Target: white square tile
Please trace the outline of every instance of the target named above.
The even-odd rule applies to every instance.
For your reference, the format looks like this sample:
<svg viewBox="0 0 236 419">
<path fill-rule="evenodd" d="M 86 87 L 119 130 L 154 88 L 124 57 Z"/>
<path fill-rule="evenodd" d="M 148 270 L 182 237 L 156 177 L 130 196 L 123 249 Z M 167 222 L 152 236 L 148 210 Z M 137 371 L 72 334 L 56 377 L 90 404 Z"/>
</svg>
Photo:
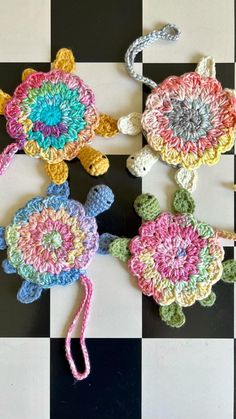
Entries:
<svg viewBox="0 0 236 419">
<path fill-rule="evenodd" d="M 217 62 L 234 62 L 234 2 L 231 0 L 197 0 L 181 0 L 175 3 L 171 0 L 159 0 L 158 3 L 154 0 L 145 0 L 143 3 L 143 25 L 145 34 L 151 30 L 158 29 L 166 23 L 174 23 L 179 27 L 182 33 L 180 39 L 176 42 L 163 42 L 159 41 L 152 46 L 145 49 L 143 62 L 165 63 L 172 62 L 197 62 L 201 56 L 212 55 Z"/>
<path fill-rule="evenodd" d="M 233 340 L 199 339 L 143 339 L 142 344 L 142 419 L 160 419 L 164 418 L 183 419 L 233 419 L 233 383 L 234 379 L 233 368 L 234 345 Z"/>
<path fill-rule="evenodd" d="M 49 182 L 46 174 L 44 170 L 44 165 L 42 161 L 34 158 L 31 158 L 25 155 L 16 155 L 4 175 L 0 176 L 0 225 L 5 226 L 10 222 L 16 210 L 25 205 L 28 200 L 38 195 L 45 195 L 47 187 Z"/>
<path fill-rule="evenodd" d="M 25 339 L 19 338 L 10 338 L 12 339 L 0 338 L 0 390 L 1 394 L 0 403 L 0 407 L 1 417 L 5 419 L 33 419 L 49 419 L 50 415 L 50 345 L 50 339 L 29 338 Z"/>
<path fill-rule="evenodd" d="M 96 99 L 96 105 L 99 112 L 108 114 L 118 119 L 122 116 L 134 112 L 142 112 L 142 85 L 131 79 L 125 69 L 124 64 L 116 63 L 77 63 L 76 72 L 94 91 Z M 141 134 L 133 137 L 121 134 L 119 134 L 113 138 L 108 139 L 97 137 L 92 145 L 97 149 L 104 153 L 111 154 L 130 154 L 138 150 L 141 146 L 142 142 L 142 138 Z M 136 71 L 142 74 L 142 63 L 135 64 Z"/>
<path fill-rule="evenodd" d="M 38 1 L 26 0 L 9 0 L 1 2 L 1 26 L 0 49 L 0 62 L 45 62 L 50 61 L 50 17 L 50 0 L 42 0 Z"/>
<path fill-rule="evenodd" d="M 126 265 L 113 258 L 110 256 L 96 255 L 92 261 L 88 271 L 88 275 L 93 283 L 94 289 L 91 308 L 91 313 L 89 319 L 87 333 L 87 337 L 112 338 L 137 337 L 141 337 L 142 333 L 142 295 L 137 286 L 136 281 L 129 277 Z M 83 293 L 79 282 L 66 287 L 55 287 L 51 289 L 51 337 L 64 337 L 75 313 L 79 306 Z M 79 327 L 76 334 L 79 337 Z"/>
<path fill-rule="evenodd" d="M 198 169 L 198 179 L 196 191 L 192 194 L 196 205 L 196 209 L 195 213 L 198 219 L 207 222 L 215 228 L 225 229 L 233 232 L 234 224 L 234 194 L 233 190 L 234 176 L 234 155 L 223 155 L 218 163 L 214 166 L 203 166 Z M 150 173 L 144 177 L 142 186 L 143 192 L 148 192 L 153 194 L 159 199 L 162 210 L 171 210 L 171 205 L 175 191 L 178 187 L 174 179 L 175 170 L 163 163 L 158 161 L 152 169 Z M 221 242 L 225 245 L 233 245 L 233 241 L 225 240 Z"/>
</svg>

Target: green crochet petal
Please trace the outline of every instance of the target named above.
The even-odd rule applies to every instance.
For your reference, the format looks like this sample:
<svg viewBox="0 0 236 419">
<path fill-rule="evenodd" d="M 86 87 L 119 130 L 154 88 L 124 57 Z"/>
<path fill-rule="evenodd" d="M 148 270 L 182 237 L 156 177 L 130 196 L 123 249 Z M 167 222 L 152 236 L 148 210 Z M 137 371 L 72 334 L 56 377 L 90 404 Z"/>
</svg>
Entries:
<svg viewBox="0 0 236 419">
<path fill-rule="evenodd" d="M 223 269 L 222 280 L 227 283 L 232 283 L 236 282 L 236 261 L 234 260 L 228 260 L 223 262 Z"/>
<path fill-rule="evenodd" d="M 185 324 L 186 319 L 182 309 L 183 308 L 178 305 L 179 304 L 173 303 L 167 306 L 161 306 L 159 310 L 160 316 L 163 321 L 170 327 L 179 328 Z"/>
<path fill-rule="evenodd" d="M 193 199 L 191 195 L 187 190 L 183 189 L 180 189 L 176 191 L 174 196 L 173 205 L 174 210 L 178 213 L 185 214 L 193 214 L 195 210 L 195 204 Z"/>
<path fill-rule="evenodd" d="M 216 300 L 216 294 L 212 291 L 210 295 L 204 299 L 199 301 L 200 304 L 204 307 L 212 307 L 214 304 Z"/>
</svg>

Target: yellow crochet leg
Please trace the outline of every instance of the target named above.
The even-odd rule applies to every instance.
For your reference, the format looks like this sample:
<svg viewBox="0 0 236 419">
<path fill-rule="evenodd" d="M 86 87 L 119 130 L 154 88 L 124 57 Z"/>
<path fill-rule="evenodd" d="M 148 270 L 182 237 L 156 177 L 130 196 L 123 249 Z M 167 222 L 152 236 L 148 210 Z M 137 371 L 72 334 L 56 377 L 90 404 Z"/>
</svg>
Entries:
<svg viewBox="0 0 236 419">
<path fill-rule="evenodd" d="M 91 175 L 93 176 L 97 176 L 102 175 L 107 172 L 107 171 L 109 167 L 109 161 L 107 157 L 105 155 L 89 146 L 84 146 L 80 151 L 77 156 L 85 170 Z"/>
<path fill-rule="evenodd" d="M 23 70 L 21 78 L 22 78 L 22 82 L 24 82 L 28 76 L 36 72 L 37 71 L 31 68 L 25 68 L 27 69 Z"/>
<path fill-rule="evenodd" d="M 62 48 L 57 52 L 56 57 L 52 64 L 52 68 L 56 69 L 60 69 L 68 73 L 72 73 L 75 72 L 76 65 L 75 64 L 75 59 L 71 50 L 64 48 Z"/>
<path fill-rule="evenodd" d="M 106 114 L 100 114 L 99 117 L 99 123 L 96 129 L 95 128 L 95 133 L 100 136 L 107 138 L 113 137 L 118 134 L 119 131 L 117 125 L 117 120 L 110 116 Z"/>
<path fill-rule="evenodd" d="M 0 115 L 3 115 L 4 113 L 5 106 L 7 102 L 11 99 L 11 96 L 8 94 L 4 92 L 0 89 Z"/>
<path fill-rule="evenodd" d="M 52 182 L 58 185 L 62 184 L 63 183 L 67 180 L 68 176 L 68 168 L 67 164 L 63 161 L 62 162 L 54 164 L 52 164 L 46 163 L 45 166 L 46 171 L 48 175 Z"/>
</svg>

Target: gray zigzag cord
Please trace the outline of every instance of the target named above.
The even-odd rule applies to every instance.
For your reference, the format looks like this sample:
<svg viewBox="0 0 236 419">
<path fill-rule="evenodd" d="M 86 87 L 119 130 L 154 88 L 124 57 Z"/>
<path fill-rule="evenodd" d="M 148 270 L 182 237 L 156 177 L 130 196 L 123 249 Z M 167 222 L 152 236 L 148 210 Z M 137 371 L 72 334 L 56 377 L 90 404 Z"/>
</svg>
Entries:
<svg viewBox="0 0 236 419">
<path fill-rule="evenodd" d="M 144 36 L 137 38 L 130 46 L 127 51 L 125 55 L 125 61 L 127 69 L 132 78 L 143 83 L 152 88 L 154 88 L 158 85 L 154 81 L 148 78 L 138 74 L 133 67 L 135 58 L 137 54 L 150 45 L 156 41 L 160 39 L 164 40 L 173 41 L 178 40 L 181 33 L 177 26 L 173 24 L 166 24 L 160 31 L 155 30 Z"/>
</svg>

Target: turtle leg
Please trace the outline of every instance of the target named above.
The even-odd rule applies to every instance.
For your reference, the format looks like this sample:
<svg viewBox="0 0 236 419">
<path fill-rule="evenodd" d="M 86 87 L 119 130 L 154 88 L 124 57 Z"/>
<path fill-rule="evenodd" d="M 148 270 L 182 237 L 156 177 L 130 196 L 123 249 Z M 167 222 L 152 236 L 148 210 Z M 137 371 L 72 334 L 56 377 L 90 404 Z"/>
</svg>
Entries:
<svg viewBox="0 0 236 419">
<path fill-rule="evenodd" d="M 154 164 L 158 161 L 158 153 L 153 150 L 149 145 L 146 145 L 140 150 L 133 154 L 128 157 L 127 162 L 126 164 L 128 169 L 131 174 L 137 177 L 142 177 L 146 175 L 152 168 Z"/>
<path fill-rule="evenodd" d="M 223 262 L 223 269 L 222 280 L 227 283 L 232 283 L 236 282 L 236 261 L 234 260 L 228 260 Z"/>
<path fill-rule="evenodd" d="M 7 245 L 6 247 L 5 236 L 5 229 L 4 227 L 0 227 L 0 250 L 2 250 L 6 249 Z"/>
<path fill-rule="evenodd" d="M 102 153 L 89 146 L 84 146 L 79 152 L 77 156 L 87 173 L 88 173 L 92 176 L 97 176 L 105 174 L 108 171 L 109 167 L 109 161 L 107 157 Z"/>
<path fill-rule="evenodd" d="M 3 259 L 2 265 L 3 271 L 8 274 L 11 274 L 16 273 L 16 270 L 12 264 L 6 259 L 4 261 Z"/>
<path fill-rule="evenodd" d="M 185 324 L 186 319 L 182 309 L 183 308 L 178 305 L 179 304 L 173 303 L 167 306 L 161 306 L 159 310 L 160 316 L 163 321 L 170 327 L 179 328 Z"/>
<path fill-rule="evenodd" d="M 62 48 L 57 52 L 55 60 L 52 63 L 52 68 L 55 69 L 59 69 L 64 71 L 65 72 L 70 73 L 74 73 L 76 68 L 75 59 L 73 54 L 71 50 L 66 48 Z"/>
<path fill-rule="evenodd" d="M 142 132 L 142 123 L 141 125 L 142 114 L 137 112 L 132 112 L 126 116 L 122 116 L 118 121 L 117 124 L 118 128 L 121 133 L 126 135 L 135 136 Z"/>
<path fill-rule="evenodd" d="M 67 179 L 68 177 L 68 165 L 63 161 L 60 162 L 55 164 L 49 164 L 48 161 L 45 165 L 45 168 L 48 175 L 51 181 L 56 184 L 59 185 L 63 184 Z"/>
<path fill-rule="evenodd" d="M 27 78 L 28 76 L 36 72 L 37 72 L 37 71 L 31 68 L 25 68 L 27 69 L 23 70 L 21 77 L 23 83 Z"/>
<path fill-rule="evenodd" d="M 11 98 L 11 96 L 0 89 L 0 115 L 4 115 L 5 107 L 7 103 Z"/>
<path fill-rule="evenodd" d="M 42 292 L 42 288 L 35 284 L 27 281 L 23 281 L 22 285 L 17 294 L 17 300 L 22 303 L 27 304 L 31 303 L 40 298 Z"/>
<path fill-rule="evenodd" d="M 195 204 L 193 199 L 190 193 L 185 189 L 180 189 L 176 191 L 174 195 L 173 206 L 174 211 L 181 214 L 193 214 L 195 210 Z"/>
<path fill-rule="evenodd" d="M 101 137 L 110 138 L 116 136 L 119 132 L 116 119 L 106 114 L 102 114 L 102 112 L 99 116 L 99 121 L 98 125 L 95 130 L 95 134 L 101 136 Z"/>
<path fill-rule="evenodd" d="M 109 247 L 114 240 L 118 238 L 118 237 L 109 233 L 103 233 L 99 238 L 99 247 L 97 251 L 98 254 L 103 254 L 101 255 L 109 254 Z"/>
<path fill-rule="evenodd" d="M 202 305 L 204 307 L 212 307 L 214 304 L 216 300 L 216 294 L 212 291 L 209 296 L 199 301 L 200 305 Z"/>
<path fill-rule="evenodd" d="M 129 249 L 130 239 L 126 238 L 120 238 L 113 240 L 109 247 L 109 252 L 112 256 L 116 257 L 122 261 L 125 262 L 127 262 L 130 257 L 130 253 Z"/>
</svg>

